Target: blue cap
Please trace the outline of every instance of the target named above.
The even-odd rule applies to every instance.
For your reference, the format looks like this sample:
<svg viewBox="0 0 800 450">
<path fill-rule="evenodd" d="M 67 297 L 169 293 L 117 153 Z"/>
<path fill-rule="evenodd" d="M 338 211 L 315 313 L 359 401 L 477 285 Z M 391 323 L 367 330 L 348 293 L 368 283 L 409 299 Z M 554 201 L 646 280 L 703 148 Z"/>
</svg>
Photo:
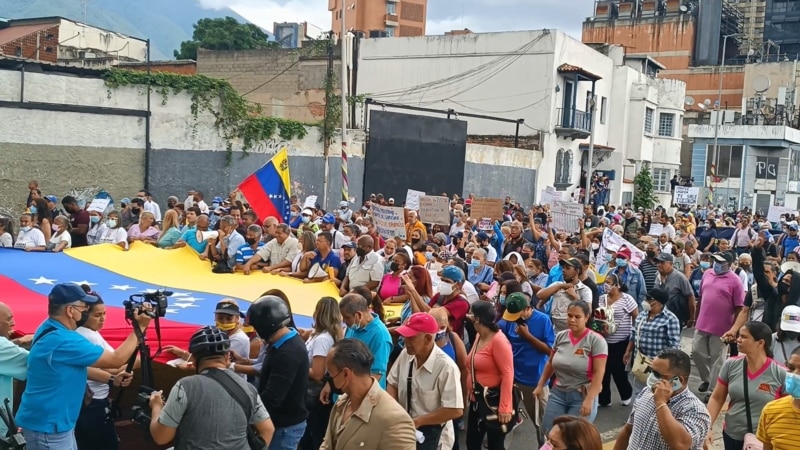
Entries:
<svg viewBox="0 0 800 450">
<path fill-rule="evenodd" d="M 217 196 L 213 198 L 212 203 L 216 203 L 221 204 L 223 203 L 223 201 L 222 197 L 218 196 Z"/>
<path fill-rule="evenodd" d="M 82 301 L 86 303 L 94 303 L 98 301 L 98 297 L 87 294 L 80 286 L 74 284 L 62 283 L 54 286 L 49 295 L 48 300 L 50 304 L 60 305 L 64 305 L 78 301 Z"/>
<path fill-rule="evenodd" d="M 325 214 L 322 219 L 322 223 L 329 224 L 335 224 L 336 222 L 336 220 L 333 214 L 329 213 L 327 214 Z"/>
<path fill-rule="evenodd" d="M 46 200 L 52 203 L 58 203 L 58 200 L 56 196 L 52 195 L 49 195 L 45 197 Z"/>
<path fill-rule="evenodd" d="M 441 277 L 449 279 L 457 283 L 463 281 L 464 277 L 463 271 L 459 268 L 455 266 L 448 266 L 443 269 Z"/>
<path fill-rule="evenodd" d="M 482 241 L 489 240 L 490 238 L 488 234 L 484 232 L 479 232 L 476 237 L 477 237 L 478 241 Z"/>
<path fill-rule="evenodd" d="M 129 205 L 131 202 L 132 201 L 128 198 L 124 198 L 120 200 L 120 204 L 125 205 Z"/>
</svg>

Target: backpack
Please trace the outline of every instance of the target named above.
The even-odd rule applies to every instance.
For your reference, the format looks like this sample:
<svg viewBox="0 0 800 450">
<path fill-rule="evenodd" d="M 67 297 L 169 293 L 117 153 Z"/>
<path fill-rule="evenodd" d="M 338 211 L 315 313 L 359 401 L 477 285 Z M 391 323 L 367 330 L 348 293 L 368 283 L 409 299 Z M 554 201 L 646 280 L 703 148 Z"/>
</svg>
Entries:
<svg viewBox="0 0 800 450">
<path fill-rule="evenodd" d="M 618 326 L 615 321 L 614 316 L 614 311 L 613 307 L 605 306 L 607 307 L 596 307 L 590 327 L 592 330 L 604 336 L 610 336 L 616 333 Z M 607 303 L 607 293 L 603 296 L 606 300 L 602 303 Z"/>
</svg>

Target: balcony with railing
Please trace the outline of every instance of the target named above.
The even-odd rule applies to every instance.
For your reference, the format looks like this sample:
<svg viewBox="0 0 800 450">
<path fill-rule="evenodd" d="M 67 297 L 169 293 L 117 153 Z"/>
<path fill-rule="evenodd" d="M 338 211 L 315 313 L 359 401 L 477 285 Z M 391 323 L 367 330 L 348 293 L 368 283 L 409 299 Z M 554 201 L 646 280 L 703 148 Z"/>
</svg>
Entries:
<svg viewBox="0 0 800 450">
<path fill-rule="evenodd" d="M 557 122 L 554 130 L 557 136 L 572 139 L 584 139 L 590 136 L 592 125 L 591 114 L 587 112 L 581 111 L 575 108 L 557 108 Z"/>
</svg>

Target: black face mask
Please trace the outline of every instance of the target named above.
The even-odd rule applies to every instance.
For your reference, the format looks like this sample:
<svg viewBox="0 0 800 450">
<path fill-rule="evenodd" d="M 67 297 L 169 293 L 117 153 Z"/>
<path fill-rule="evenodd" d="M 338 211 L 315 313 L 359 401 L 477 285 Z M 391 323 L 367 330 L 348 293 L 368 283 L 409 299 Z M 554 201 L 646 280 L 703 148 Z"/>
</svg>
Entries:
<svg viewBox="0 0 800 450">
<path fill-rule="evenodd" d="M 252 246 L 253 245 L 257 242 L 257 239 L 248 237 L 246 237 L 245 240 L 247 244 Z"/>
<path fill-rule="evenodd" d="M 362 257 L 364 257 L 366 254 L 367 253 L 365 249 L 359 247 L 359 248 L 356 249 L 356 252 L 357 256 Z"/>
<path fill-rule="evenodd" d="M 412 238 L 412 241 L 411 239 L 412 244 L 417 244 L 421 241 L 420 240 L 419 238 Z"/>
<path fill-rule="evenodd" d="M 141 209 L 137 207 L 133 207 L 132 209 L 132 213 L 137 214 L 139 214 L 141 210 Z"/>
<path fill-rule="evenodd" d="M 787 286 L 785 283 L 781 282 L 778 285 L 778 293 L 781 295 L 785 295 L 789 293 L 790 287 L 791 286 Z"/>
<path fill-rule="evenodd" d="M 172 202 L 168 203 L 168 208 L 172 209 L 173 208 L 174 208 L 176 204 Z"/>
<path fill-rule="evenodd" d="M 342 388 L 338 387 L 336 387 L 333 378 L 330 374 L 327 374 L 326 377 L 328 384 L 331 388 L 331 392 L 336 395 L 340 396 L 344 394 Z"/>
<path fill-rule="evenodd" d="M 647 256 L 649 259 L 653 259 L 657 256 L 655 251 L 649 250 L 647 251 L 646 252 Z"/>
<path fill-rule="evenodd" d="M 389 267 L 390 269 L 390 271 L 394 272 L 398 270 L 399 270 L 399 264 L 396 262 L 391 262 Z"/>
</svg>

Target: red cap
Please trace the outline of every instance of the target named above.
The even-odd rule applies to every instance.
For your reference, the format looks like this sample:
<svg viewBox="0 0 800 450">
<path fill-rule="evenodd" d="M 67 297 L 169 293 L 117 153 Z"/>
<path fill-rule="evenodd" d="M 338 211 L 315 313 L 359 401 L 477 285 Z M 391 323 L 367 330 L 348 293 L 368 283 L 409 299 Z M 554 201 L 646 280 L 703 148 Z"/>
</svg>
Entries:
<svg viewBox="0 0 800 450">
<path fill-rule="evenodd" d="M 407 338 L 415 336 L 419 334 L 436 334 L 439 330 L 438 324 L 435 318 L 429 314 L 420 312 L 412 314 L 405 324 L 397 328 L 396 331 L 400 336 Z"/>
<path fill-rule="evenodd" d="M 632 256 L 631 250 L 627 247 L 622 247 L 617 251 L 616 256 L 618 258 L 631 259 L 631 254 Z"/>
</svg>

